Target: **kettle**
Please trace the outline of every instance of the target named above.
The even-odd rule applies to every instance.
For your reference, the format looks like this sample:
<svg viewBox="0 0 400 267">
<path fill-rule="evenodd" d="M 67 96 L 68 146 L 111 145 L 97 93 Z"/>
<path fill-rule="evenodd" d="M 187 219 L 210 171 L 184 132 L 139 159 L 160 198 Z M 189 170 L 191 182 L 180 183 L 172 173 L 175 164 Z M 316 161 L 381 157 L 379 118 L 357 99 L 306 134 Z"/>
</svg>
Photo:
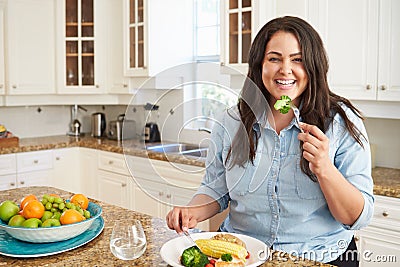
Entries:
<svg viewBox="0 0 400 267">
<path fill-rule="evenodd" d="M 106 128 L 106 123 L 105 114 L 100 112 L 98 112 L 92 114 L 91 131 L 91 135 L 94 137 L 102 137 Z"/>
<path fill-rule="evenodd" d="M 160 133 L 158 127 L 159 126 L 155 123 L 153 123 L 149 122 L 151 123 L 146 123 L 144 132 L 145 142 L 160 142 Z"/>
</svg>

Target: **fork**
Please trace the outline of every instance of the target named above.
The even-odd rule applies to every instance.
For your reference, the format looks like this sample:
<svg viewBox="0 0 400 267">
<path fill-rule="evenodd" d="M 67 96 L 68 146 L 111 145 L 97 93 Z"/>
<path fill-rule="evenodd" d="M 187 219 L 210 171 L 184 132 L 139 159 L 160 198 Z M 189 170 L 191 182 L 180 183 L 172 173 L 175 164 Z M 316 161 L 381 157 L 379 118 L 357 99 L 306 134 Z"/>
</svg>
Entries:
<svg viewBox="0 0 400 267">
<path fill-rule="evenodd" d="M 291 103 L 291 107 L 293 110 L 295 117 L 296 120 L 301 132 L 304 133 L 303 129 L 300 126 L 300 119 L 299 121 L 300 114 L 299 110 L 295 105 Z"/>
<path fill-rule="evenodd" d="M 187 230 L 184 230 L 183 232 L 186 237 L 192 242 L 194 246 L 198 247 L 194 240 L 192 238 L 190 234 Z"/>
</svg>

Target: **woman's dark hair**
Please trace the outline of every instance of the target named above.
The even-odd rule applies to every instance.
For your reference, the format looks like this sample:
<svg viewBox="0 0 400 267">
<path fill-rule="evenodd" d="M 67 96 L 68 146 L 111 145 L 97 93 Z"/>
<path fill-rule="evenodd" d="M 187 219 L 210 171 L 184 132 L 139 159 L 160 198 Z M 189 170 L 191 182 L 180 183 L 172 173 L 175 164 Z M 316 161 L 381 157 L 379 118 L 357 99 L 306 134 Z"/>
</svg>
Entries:
<svg viewBox="0 0 400 267">
<path fill-rule="evenodd" d="M 267 44 L 275 33 L 281 31 L 294 34 L 299 42 L 301 49 L 302 59 L 308 78 L 308 86 L 302 94 L 302 101 L 301 114 L 304 122 L 315 125 L 325 133 L 330 123 L 332 122 L 334 114 L 339 113 L 344 120 L 346 127 L 355 140 L 363 147 L 362 134 L 349 119 L 340 105 L 342 103 L 349 107 L 359 118 L 363 119 L 361 114 L 358 109 L 353 106 L 350 101 L 333 93 L 329 88 L 327 80 L 328 65 L 328 58 L 322 41 L 319 35 L 313 27 L 305 21 L 296 17 L 286 16 L 271 20 L 261 28 L 254 40 L 249 53 L 249 68 L 246 80 L 242 89 L 238 103 L 238 107 L 243 128 L 237 132 L 233 140 L 231 148 L 228 154 L 227 158 L 232 157 L 231 166 L 236 165 L 242 166 L 249 161 L 253 164 L 259 137 L 253 129 L 253 126 L 257 119 L 257 115 L 254 110 L 267 110 L 264 105 L 269 103 L 271 96 L 265 87 L 262 80 L 262 67 L 265 55 L 265 51 Z M 316 182 L 316 178 L 310 169 L 307 161 L 302 157 L 300 162 L 302 171 Z M 232 151 L 239 151 L 239 153 L 232 153 Z M 262 91 L 255 94 L 256 90 Z M 257 95 L 262 96 L 257 98 Z"/>
</svg>

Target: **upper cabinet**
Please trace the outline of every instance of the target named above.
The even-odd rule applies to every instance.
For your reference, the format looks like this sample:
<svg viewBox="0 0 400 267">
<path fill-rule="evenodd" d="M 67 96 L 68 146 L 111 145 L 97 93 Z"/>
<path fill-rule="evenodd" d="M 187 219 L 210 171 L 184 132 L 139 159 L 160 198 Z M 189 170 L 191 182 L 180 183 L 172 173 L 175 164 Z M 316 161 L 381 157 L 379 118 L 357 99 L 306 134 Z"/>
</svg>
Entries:
<svg viewBox="0 0 400 267">
<path fill-rule="evenodd" d="M 221 1 L 221 53 L 220 58 L 223 73 L 237 74 L 241 73 L 246 75 L 248 67 L 248 56 L 251 44 L 260 27 L 261 27 L 275 14 L 272 1 L 256 0 L 228 0 L 226 1 Z"/>
<path fill-rule="evenodd" d="M 181 64 L 191 62 L 193 53 L 193 5 L 192 1 L 178 0 L 124 0 L 124 12 L 123 16 L 124 22 L 124 75 L 134 77 L 149 77 L 154 76 L 163 71 Z"/>
<path fill-rule="evenodd" d="M 398 29 L 400 25 L 400 20 L 396 12 L 400 9 L 400 2 L 396 0 L 355 0 L 350 2 L 343 0 L 312 0 L 311 3 L 318 7 L 318 15 L 313 18 L 320 31 L 325 42 L 330 62 L 329 79 L 332 89 L 341 95 L 354 100 L 387 100 L 396 101 L 400 100 L 400 76 L 396 73 L 400 68 L 400 54 L 398 47 L 400 46 L 400 33 Z"/>
<path fill-rule="evenodd" d="M 254 26 L 255 22 L 254 15 L 254 3 L 250 0 L 230 0 L 228 1 L 221 1 L 221 9 L 222 13 L 221 20 L 221 27 L 222 31 L 221 42 L 221 65 L 224 66 L 231 67 L 239 71 L 244 71 L 247 69 L 248 55 L 255 32 Z"/>
<path fill-rule="evenodd" d="M 58 23 L 57 49 L 58 75 L 58 93 L 73 93 L 77 94 L 94 93 L 101 93 L 105 90 L 106 58 L 106 40 L 107 26 L 105 13 L 107 0 L 65 0 L 59 2 L 57 19 Z"/>
<path fill-rule="evenodd" d="M 54 25 L 55 17 L 55 0 L 43 0 L 39 1 L 25 0 L 13 0 L 7 2 L 6 15 L 6 42 L 7 54 L 6 61 L 8 73 L 8 81 L 7 86 L 9 94 L 49 94 L 55 92 L 55 29 Z"/>
<path fill-rule="evenodd" d="M 2 0 L 0 0 L 0 95 L 3 95 L 5 92 L 5 69 L 4 50 L 4 27 L 3 25 L 5 24 L 4 13 L 5 2 Z"/>
</svg>

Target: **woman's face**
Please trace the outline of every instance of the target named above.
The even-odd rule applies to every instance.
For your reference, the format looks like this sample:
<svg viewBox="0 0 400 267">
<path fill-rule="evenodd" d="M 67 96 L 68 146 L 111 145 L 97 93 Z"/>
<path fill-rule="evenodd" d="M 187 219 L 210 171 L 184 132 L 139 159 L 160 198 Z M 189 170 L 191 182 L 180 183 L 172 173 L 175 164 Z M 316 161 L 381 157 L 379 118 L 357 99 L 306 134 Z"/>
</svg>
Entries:
<svg viewBox="0 0 400 267">
<path fill-rule="evenodd" d="M 283 95 L 289 96 L 298 106 L 299 100 L 295 101 L 304 91 L 308 82 L 308 77 L 302 61 L 302 57 L 300 45 L 296 37 L 291 33 L 281 31 L 277 31 L 271 38 L 267 44 L 263 63 L 262 74 L 262 78 L 264 85 L 273 98 L 278 99 Z M 276 100 L 271 100 L 273 105 Z"/>
</svg>

